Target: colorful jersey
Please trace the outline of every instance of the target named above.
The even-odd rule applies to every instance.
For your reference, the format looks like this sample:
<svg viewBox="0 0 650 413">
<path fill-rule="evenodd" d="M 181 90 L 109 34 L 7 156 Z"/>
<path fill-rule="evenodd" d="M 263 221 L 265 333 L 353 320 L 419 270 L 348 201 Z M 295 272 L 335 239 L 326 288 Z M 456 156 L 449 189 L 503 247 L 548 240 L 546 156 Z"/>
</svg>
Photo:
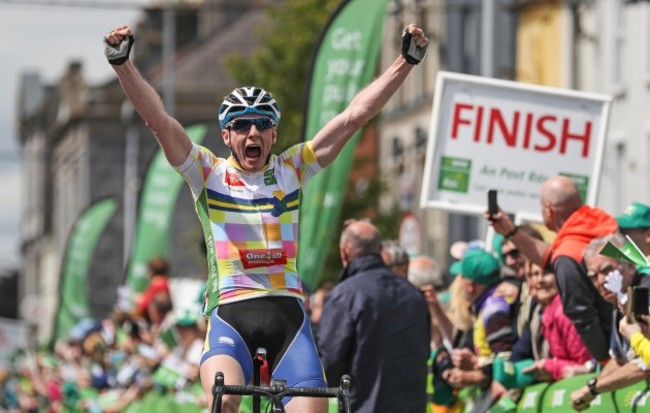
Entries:
<svg viewBox="0 0 650 413">
<path fill-rule="evenodd" d="M 206 242 L 209 274 L 204 297 L 204 313 L 207 317 L 217 305 L 258 297 L 272 295 L 302 297 L 302 288 L 297 271 L 298 230 L 300 195 L 302 189 L 313 175 L 321 170 L 310 142 L 293 146 L 278 156 L 273 155 L 264 170 L 254 173 L 242 171 L 233 159 L 218 158 L 206 148 L 194 145 L 187 160 L 176 169 L 190 185 Z"/>
</svg>

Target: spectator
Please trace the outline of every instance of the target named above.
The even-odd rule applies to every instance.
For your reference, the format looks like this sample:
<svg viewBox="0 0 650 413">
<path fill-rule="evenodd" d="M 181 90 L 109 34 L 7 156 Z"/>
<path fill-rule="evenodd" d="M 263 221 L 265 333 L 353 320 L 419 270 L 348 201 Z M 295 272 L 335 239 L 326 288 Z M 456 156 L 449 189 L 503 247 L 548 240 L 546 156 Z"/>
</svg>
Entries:
<svg viewBox="0 0 650 413">
<path fill-rule="evenodd" d="M 427 363 L 430 348 L 429 317 L 426 304 L 421 294 L 406 279 L 396 276 L 387 268 L 380 255 L 381 241 L 377 228 L 369 222 L 353 221 L 344 228 L 340 240 L 340 253 L 344 268 L 339 282 L 326 298 L 319 327 L 318 346 L 329 385 L 338 385 L 342 374 L 350 374 L 354 380 L 351 391 L 351 410 L 357 413 L 383 412 L 390 413 L 420 413 L 425 411 Z"/>
<path fill-rule="evenodd" d="M 407 275 L 408 280 L 414 285 L 419 288 L 426 285 L 434 287 L 437 290 L 444 288 L 444 280 L 438 264 L 430 257 L 423 255 L 418 255 L 410 260 Z"/>
<path fill-rule="evenodd" d="M 390 270 L 402 277 L 407 277 L 409 265 L 409 256 L 404 247 L 395 240 L 384 240 L 382 243 L 382 248 L 381 252 L 382 258 Z"/>
<path fill-rule="evenodd" d="M 167 260 L 162 257 L 153 257 L 148 262 L 148 273 L 150 280 L 149 285 L 145 291 L 140 295 L 136 297 L 136 307 L 137 315 L 146 317 L 148 308 L 156 295 L 158 295 L 158 300 L 160 301 L 165 300 L 163 296 L 167 296 L 171 301 L 168 278 L 169 266 Z"/>
<path fill-rule="evenodd" d="M 505 271 L 508 275 L 503 278 L 508 282 L 501 284 L 496 293 L 504 296 L 514 303 L 513 310 L 517 317 L 512 321 L 518 338 L 511 353 L 510 362 L 521 362 L 532 359 L 537 360 L 548 356 L 547 342 L 543 338 L 541 331 L 541 310 L 534 299 L 533 293 L 530 289 L 530 279 L 531 269 L 534 264 L 523 255 L 511 240 L 503 240 L 500 235 L 501 241 L 498 247 L 502 262 L 505 266 Z M 537 240 L 543 241 L 541 234 L 531 225 L 521 225 L 520 230 Z"/>
<path fill-rule="evenodd" d="M 650 206 L 642 204 L 638 202 L 632 202 L 621 215 L 616 218 L 620 232 L 630 238 L 636 244 L 646 257 L 650 256 Z M 650 267 L 641 267 L 636 269 L 646 275 L 650 275 Z"/>
<path fill-rule="evenodd" d="M 432 348 L 437 348 L 445 344 L 449 349 L 452 345 L 454 330 L 453 325 L 445 313 L 438 299 L 438 290 L 442 288 L 443 284 L 442 274 L 438 265 L 432 258 L 422 255 L 412 258 L 409 264 L 408 271 L 408 280 L 421 291 L 427 303 L 431 319 L 431 342 Z"/>
<path fill-rule="evenodd" d="M 172 321 L 172 325 L 160 335 L 171 352 L 168 358 L 179 360 L 177 364 L 178 368 L 184 379 L 194 382 L 199 380 L 199 366 L 201 355 L 203 349 L 204 333 L 200 327 L 197 313 L 194 310 L 186 309 L 173 312 L 171 317 Z"/>
<path fill-rule="evenodd" d="M 477 249 L 466 253 L 461 262 L 461 276 L 464 281 L 467 296 L 471 303 L 471 310 L 474 322 L 472 337 L 474 352 L 467 350 L 466 345 L 452 351 L 452 359 L 455 367 L 445 372 L 445 378 L 448 382 L 456 387 L 464 387 L 470 385 L 484 386 L 489 384 L 492 374 L 490 363 L 495 356 L 511 350 L 514 342 L 514 334 L 510 319 L 511 305 L 505 297 L 494 294 L 502 280 L 500 276 L 500 265 L 497 259 L 486 251 Z"/>
<path fill-rule="evenodd" d="M 577 332 L 575 327 L 564 313 L 561 300 L 558 293 L 555 278 L 555 274 L 550 271 L 545 271 L 540 267 L 531 263 L 529 278 L 533 295 L 543 310 L 541 330 L 542 334 L 549 346 L 549 352 L 548 356 L 537 358 L 533 366 L 523 372 L 536 372 L 538 378 L 543 380 L 547 378 L 554 381 L 580 373 L 587 373 L 591 371 L 591 366 L 584 366 L 591 358 L 588 350 Z"/>
<path fill-rule="evenodd" d="M 631 348 L 629 341 L 620 335 L 617 328 L 619 321 L 624 315 L 624 303 L 627 298 L 624 293 L 628 287 L 638 285 L 642 278 L 647 278 L 637 273 L 633 265 L 625 263 L 599 253 L 609 241 L 618 248 L 622 248 L 625 243 L 624 237 L 618 232 L 607 236 L 596 238 L 590 242 L 584 253 L 584 260 L 589 277 L 603 299 L 607 301 L 613 314 L 612 318 L 614 325 L 611 331 L 610 350 L 611 359 L 606 363 L 597 377 L 592 378 L 582 387 L 572 392 L 571 399 L 572 407 L 579 411 L 586 409 L 598 394 L 623 388 L 640 381 L 648 377 L 649 368 Z"/>
<path fill-rule="evenodd" d="M 574 180 L 564 176 L 550 177 L 543 185 L 540 196 L 543 221 L 547 229 L 559 232 L 550 247 L 543 242 L 531 237 L 512 223 L 506 214 L 501 211 L 489 220 L 497 233 L 504 235 L 506 240 L 511 240 L 526 257 L 543 268 L 551 265 L 555 273 L 558 289 L 566 315 L 570 318 L 593 357 L 603 366 L 608 360 L 608 338 L 611 332 L 611 313 L 609 305 L 604 301 L 586 275 L 582 262 L 582 252 L 591 239 L 614 232 L 617 228 L 616 220 L 600 209 L 584 205 Z"/>
<path fill-rule="evenodd" d="M 429 360 L 431 378 L 430 395 L 434 410 L 438 410 L 445 406 L 453 406 L 456 400 L 453 390 L 443 379 L 444 371 L 452 366 L 449 353 L 453 344 L 454 326 L 448 317 L 439 300 L 439 292 L 444 286 L 443 276 L 437 263 L 432 258 L 422 255 L 414 257 L 410 262 L 408 269 L 408 280 L 422 292 L 428 307 L 431 320 L 431 354 Z"/>
<path fill-rule="evenodd" d="M 159 333 L 164 321 L 167 316 L 173 309 L 173 304 L 169 295 L 161 291 L 155 294 L 149 304 L 146 310 L 146 319 L 149 323 L 145 332 L 148 334 L 141 334 L 141 339 L 151 345 L 153 344 Z"/>
<path fill-rule="evenodd" d="M 465 282 L 463 278 L 456 276 L 449 287 L 449 293 L 450 297 L 446 313 L 454 327 L 455 332 L 453 336 L 454 348 L 465 345 L 469 348 L 473 348 L 473 344 L 471 336 L 472 332 L 472 315 L 470 311 L 471 304 L 465 292 Z M 460 275 L 460 271 L 455 275 Z"/>
<path fill-rule="evenodd" d="M 314 334 L 316 334 L 317 327 L 320 321 L 324 302 L 327 295 L 334 287 L 334 283 L 330 282 L 324 282 L 314 293 L 310 295 L 309 304 L 310 314 L 310 318 Z"/>
<path fill-rule="evenodd" d="M 501 258 L 504 265 L 508 268 L 512 275 L 506 278 L 510 283 L 518 287 L 515 300 L 515 312 L 517 316 L 516 322 L 517 336 L 522 336 L 525 328 L 529 323 L 531 314 L 534 309 L 534 304 L 529 290 L 529 286 L 526 280 L 526 271 L 529 260 L 524 254 L 522 254 L 512 240 L 507 240 L 505 238 L 501 244 Z M 543 241 L 540 232 L 531 225 L 521 225 L 519 230 L 524 232 L 536 240 Z"/>
</svg>

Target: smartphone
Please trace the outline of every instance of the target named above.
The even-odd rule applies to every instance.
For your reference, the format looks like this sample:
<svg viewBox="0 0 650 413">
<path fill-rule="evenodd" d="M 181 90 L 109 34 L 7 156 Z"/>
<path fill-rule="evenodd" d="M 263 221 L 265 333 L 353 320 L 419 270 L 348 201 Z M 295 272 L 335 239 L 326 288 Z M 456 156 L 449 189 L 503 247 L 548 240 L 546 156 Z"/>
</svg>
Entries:
<svg viewBox="0 0 650 413">
<path fill-rule="evenodd" d="M 632 317 L 638 320 L 640 315 L 649 315 L 649 309 L 650 301 L 649 296 L 650 290 L 646 287 L 636 286 L 638 287 L 628 287 L 627 292 L 628 299 L 626 305 L 626 315 L 631 322 Z"/>
<path fill-rule="evenodd" d="M 492 217 L 498 213 L 499 209 L 497 201 L 497 190 L 491 189 L 489 190 L 488 191 L 488 210 L 490 217 Z"/>
<path fill-rule="evenodd" d="M 632 303 L 634 316 L 645 315 L 650 315 L 649 307 L 650 303 L 649 295 L 650 291 L 647 287 L 642 287 L 638 286 L 633 288 L 633 293 L 632 297 L 633 305 Z"/>
</svg>

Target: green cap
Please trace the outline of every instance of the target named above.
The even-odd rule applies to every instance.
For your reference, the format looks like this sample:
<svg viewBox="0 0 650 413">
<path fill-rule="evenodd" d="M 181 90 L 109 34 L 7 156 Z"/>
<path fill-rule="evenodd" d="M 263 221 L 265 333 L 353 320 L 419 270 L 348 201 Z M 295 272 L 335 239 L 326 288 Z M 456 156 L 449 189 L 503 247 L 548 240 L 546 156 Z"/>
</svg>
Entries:
<svg viewBox="0 0 650 413">
<path fill-rule="evenodd" d="M 455 262 L 454 262 L 450 265 L 449 270 L 450 275 L 455 276 L 456 276 L 461 273 L 461 261 L 457 261 Z"/>
<path fill-rule="evenodd" d="M 500 281 L 500 265 L 498 260 L 491 254 L 484 250 L 479 249 L 475 249 L 468 252 L 463 258 L 461 262 L 461 272 L 462 276 L 477 283 L 486 284 L 494 284 Z"/>
<path fill-rule="evenodd" d="M 622 215 L 621 215 L 616 218 L 619 228 L 622 229 L 650 228 L 650 206 L 642 204 L 638 202 L 632 202 L 625 210 Z"/>
<path fill-rule="evenodd" d="M 176 312 L 175 324 L 181 326 L 192 326 L 198 324 L 198 317 L 197 313 L 189 309 L 184 309 Z"/>
</svg>

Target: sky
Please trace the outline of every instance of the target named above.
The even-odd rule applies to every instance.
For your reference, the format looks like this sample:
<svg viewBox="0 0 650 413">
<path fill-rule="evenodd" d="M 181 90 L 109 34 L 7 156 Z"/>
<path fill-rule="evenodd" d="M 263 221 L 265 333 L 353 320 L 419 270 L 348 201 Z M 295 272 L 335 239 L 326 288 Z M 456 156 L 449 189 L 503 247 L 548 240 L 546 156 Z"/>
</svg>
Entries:
<svg viewBox="0 0 650 413">
<path fill-rule="evenodd" d="M 104 57 L 101 41 L 104 35 L 114 27 L 123 24 L 135 24 L 139 13 L 138 6 L 150 5 L 150 0 L 16 0 L 0 0 L 0 58 L 0 192 L 2 199 L 0 203 L 0 269 L 19 267 L 22 259 L 19 252 L 21 219 L 24 206 L 22 188 L 22 164 L 16 124 L 17 111 L 16 103 L 21 73 L 38 73 L 44 84 L 55 84 L 65 71 L 71 61 L 78 60 L 82 62 L 84 76 L 89 85 L 102 83 L 114 76 Z"/>
</svg>

